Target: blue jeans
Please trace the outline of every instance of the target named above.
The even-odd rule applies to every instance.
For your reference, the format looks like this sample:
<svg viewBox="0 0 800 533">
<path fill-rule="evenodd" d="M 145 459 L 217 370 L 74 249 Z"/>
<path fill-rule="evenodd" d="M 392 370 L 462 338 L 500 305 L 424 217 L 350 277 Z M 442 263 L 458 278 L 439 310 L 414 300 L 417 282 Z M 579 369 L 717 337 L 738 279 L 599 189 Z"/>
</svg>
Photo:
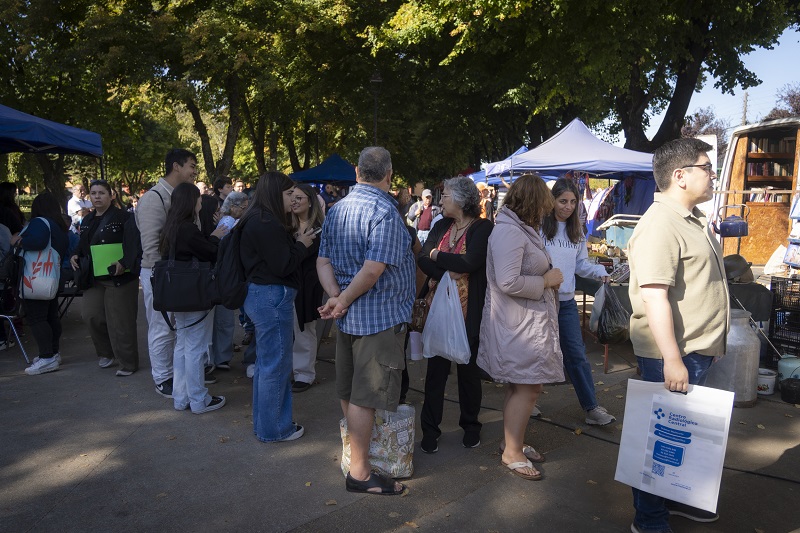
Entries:
<svg viewBox="0 0 800 533">
<path fill-rule="evenodd" d="M 641 530 L 669 530 L 669 512 L 667 508 L 667 499 L 633 488 L 633 498 L 636 511 L 634 522 Z M 701 385 L 705 383 L 708 371 L 713 361 L 713 357 L 701 355 L 696 353 L 691 353 L 681 358 L 688 371 L 690 384 Z M 643 381 L 664 383 L 663 368 L 663 360 L 638 357 L 636 357 Z"/>
<path fill-rule="evenodd" d="M 598 406 L 596 398 L 591 367 L 586 357 L 585 347 L 582 337 L 582 331 L 576 301 L 572 299 L 559 302 L 558 320 L 560 345 L 563 355 L 563 361 L 568 377 L 572 383 L 582 408 L 587 411 L 594 409 Z"/>
<path fill-rule="evenodd" d="M 214 315 L 212 341 L 209 349 L 210 363 L 214 365 L 231 362 L 233 354 L 233 346 L 234 322 L 233 311 L 228 309 L 221 305 L 216 305 Z"/>
<path fill-rule="evenodd" d="M 292 398 L 290 384 L 292 373 L 293 326 L 295 289 L 281 285 L 261 285 L 249 283 L 244 309 L 255 325 L 255 339 L 257 343 L 257 357 L 253 385 L 253 416 L 254 432 L 258 439 L 264 442 L 280 441 L 290 436 L 296 431 L 292 416 Z"/>
</svg>

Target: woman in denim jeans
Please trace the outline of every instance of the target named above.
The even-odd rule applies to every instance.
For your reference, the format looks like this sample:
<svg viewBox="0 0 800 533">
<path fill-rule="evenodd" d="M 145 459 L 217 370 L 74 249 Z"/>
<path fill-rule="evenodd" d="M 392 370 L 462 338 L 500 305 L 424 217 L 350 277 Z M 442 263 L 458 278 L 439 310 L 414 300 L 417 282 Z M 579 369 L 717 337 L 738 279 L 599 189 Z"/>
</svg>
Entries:
<svg viewBox="0 0 800 533">
<path fill-rule="evenodd" d="M 294 302 L 299 284 L 299 266 L 308 255 L 315 236 L 313 226 L 293 237 L 290 214 L 294 183 L 285 175 L 278 172 L 269 172 L 261 176 L 247 211 L 239 223 L 242 227 L 240 255 L 248 283 L 248 292 L 243 308 L 255 325 L 255 338 L 257 358 L 253 386 L 253 418 L 255 437 L 264 442 L 295 440 L 303 435 L 304 428 L 293 421 L 290 383 L 292 368 Z"/>
<path fill-rule="evenodd" d="M 590 263 L 583 228 L 579 218 L 578 204 L 580 196 L 577 187 L 571 179 L 559 178 L 551 190 L 555 200 L 555 209 L 543 219 L 542 228 L 546 249 L 551 255 L 553 266 L 563 273 L 564 281 L 558 289 L 559 303 L 558 321 L 559 325 L 559 338 L 565 369 L 573 385 L 581 406 L 586 412 L 585 423 L 592 425 L 607 425 L 614 421 L 615 417 L 607 412 L 597 401 L 591 368 L 587 359 L 583 341 L 577 305 L 574 298 L 575 284 L 575 275 L 606 281 L 610 278 L 603 266 Z"/>
</svg>

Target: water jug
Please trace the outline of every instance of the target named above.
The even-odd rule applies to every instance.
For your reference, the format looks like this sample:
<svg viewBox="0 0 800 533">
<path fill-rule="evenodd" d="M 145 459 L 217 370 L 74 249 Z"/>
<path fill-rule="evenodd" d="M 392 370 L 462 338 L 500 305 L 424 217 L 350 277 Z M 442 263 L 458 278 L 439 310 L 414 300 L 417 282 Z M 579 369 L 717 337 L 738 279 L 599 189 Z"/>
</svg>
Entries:
<svg viewBox="0 0 800 533">
<path fill-rule="evenodd" d="M 734 392 L 734 407 L 751 407 L 756 404 L 760 342 L 755 332 L 750 325 L 750 313 L 744 310 L 731 309 L 731 325 L 727 340 L 726 352 L 725 356 L 716 361 L 709 370 L 706 386 Z"/>
</svg>

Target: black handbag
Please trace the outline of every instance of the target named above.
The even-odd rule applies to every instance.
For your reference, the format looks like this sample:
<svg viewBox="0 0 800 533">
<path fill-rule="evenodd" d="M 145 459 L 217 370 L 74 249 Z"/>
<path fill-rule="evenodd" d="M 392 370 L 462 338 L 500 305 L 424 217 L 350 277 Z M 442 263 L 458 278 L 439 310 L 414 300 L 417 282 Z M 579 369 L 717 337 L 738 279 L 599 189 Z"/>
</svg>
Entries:
<svg viewBox="0 0 800 533">
<path fill-rule="evenodd" d="M 90 256 L 80 256 L 78 259 L 78 269 L 74 271 L 74 282 L 79 291 L 83 291 L 92 288 L 94 284 L 93 264 Z"/>
<path fill-rule="evenodd" d="M 153 307 L 155 311 L 170 312 L 186 312 L 207 311 L 213 308 L 217 303 L 215 273 L 211 263 L 207 262 L 201 262 L 196 259 L 189 261 L 179 261 L 174 259 L 174 251 L 171 251 L 169 259 L 159 261 L 155 263 L 152 269 L 151 281 L 153 294 Z"/>
</svg>

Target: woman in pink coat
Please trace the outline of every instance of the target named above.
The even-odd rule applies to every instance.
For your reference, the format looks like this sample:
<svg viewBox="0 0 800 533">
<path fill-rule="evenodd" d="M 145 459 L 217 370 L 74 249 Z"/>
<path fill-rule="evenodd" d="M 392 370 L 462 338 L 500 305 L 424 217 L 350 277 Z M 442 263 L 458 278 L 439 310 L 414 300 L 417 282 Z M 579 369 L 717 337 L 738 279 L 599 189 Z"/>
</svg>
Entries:
<svg viewBox="0 0 800 533">
<path fill-rule="evenodd" d="M 553 209 L 554 203 L 552 195 L 542 180 L 536 175 L 524 175 L 514 182 L 496 216 L 496 226 L 489 239 L 487 261 L 487 276 L 488 284 L 480 335 L 480 344 L 477 362 L 495 381 L 507 383 L 503 412 L 505 445 L 501 460 L 512 472 L 525 479 L 540 480 L 542 474 L 532 466 L 531 458 L 541 463 L 545 458 L 523 442 L 529 416 L 545 383 L 564 381 L 562 355 L 559 344 L 557 300 L 557 290 L 563 279 L 561 272 L 553 267 L 539 232 L 542 217 Z"/>
</svg>

